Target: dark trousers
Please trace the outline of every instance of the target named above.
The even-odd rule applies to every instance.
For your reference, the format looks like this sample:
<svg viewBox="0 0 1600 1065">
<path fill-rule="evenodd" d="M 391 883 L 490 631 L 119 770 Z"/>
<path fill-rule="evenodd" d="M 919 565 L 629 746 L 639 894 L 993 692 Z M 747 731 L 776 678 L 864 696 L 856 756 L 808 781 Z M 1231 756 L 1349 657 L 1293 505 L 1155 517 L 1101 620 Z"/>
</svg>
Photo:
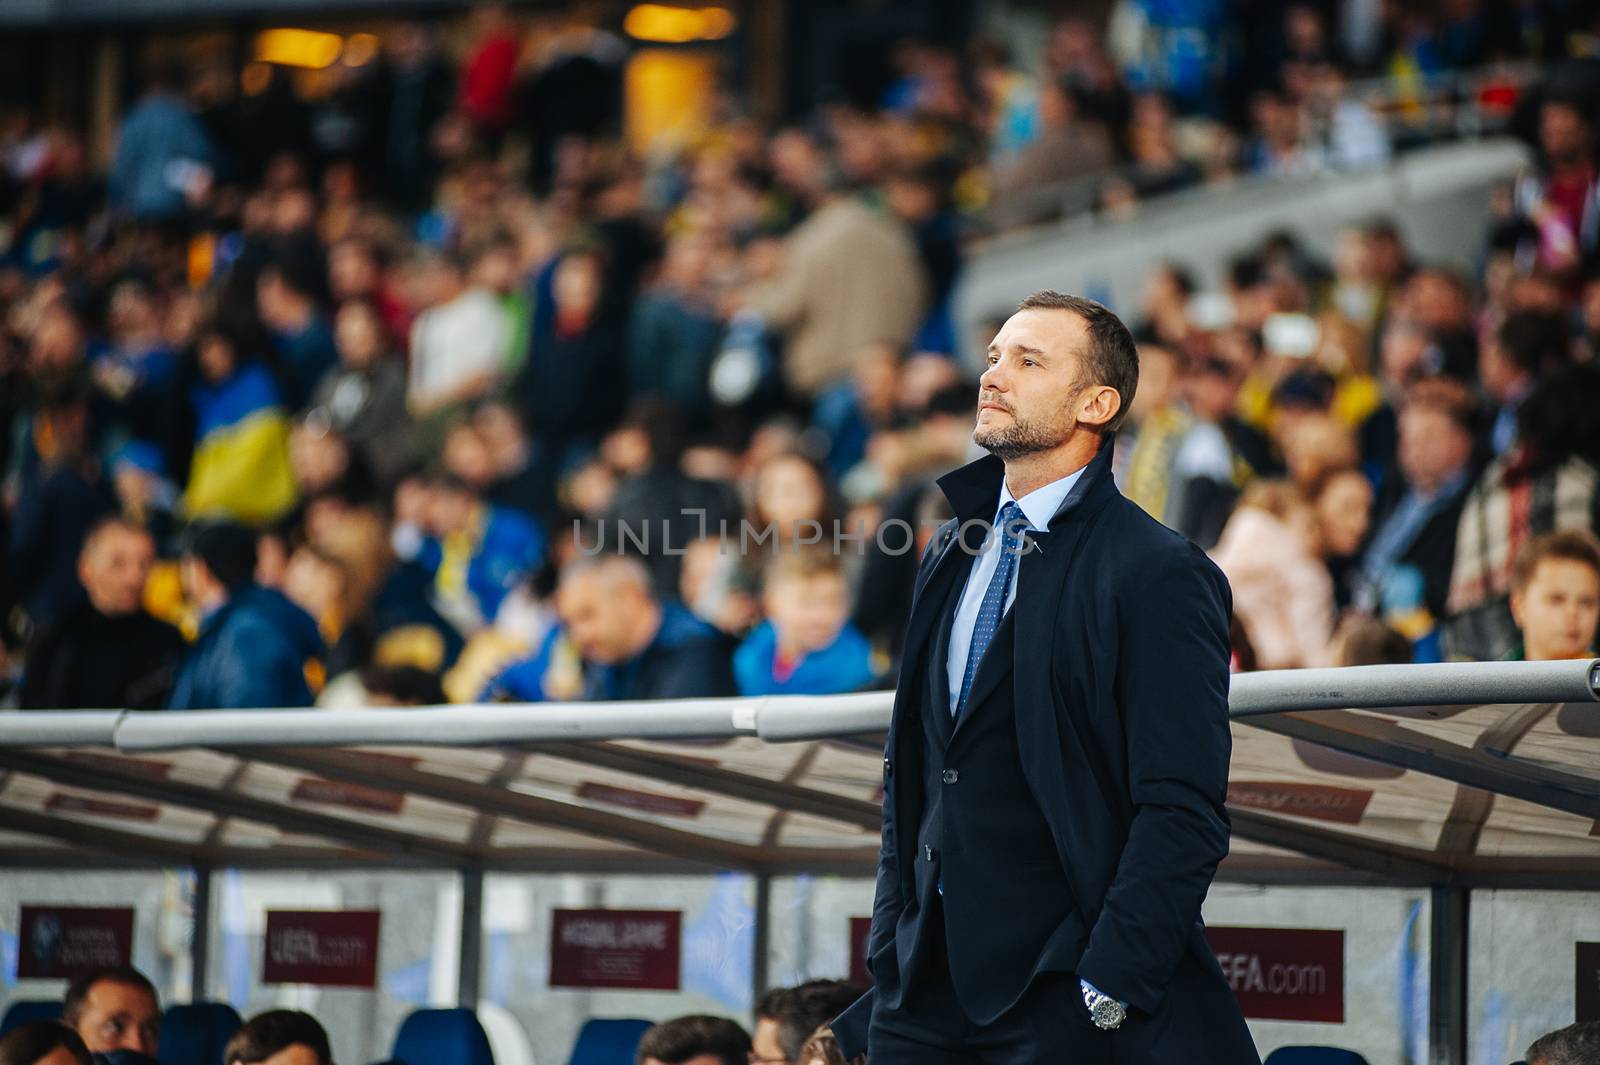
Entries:
<svg viewBox="0 0 1600 1065">
<path fill-rule="evenodd" d="M 909 979 L 900 1009 L 890 1011 L 876 1005 L 871 1018 L 868 1048 L 870 1065 L 1111 1065 L 1111 1035 L 1094 1027 L 1082 999 L 1078 978 L 1071 974 L 1047 974 L 1036 980 L 1016 1006 L 990 1025 L 976 1025 L 968 1019 L 959 1004 L 949 973 L 943 929 L 944 921 L 936 901 L 926 918 L 928 938 L 919 951 L 919 972 L 903 975 Z"/>
</svg>

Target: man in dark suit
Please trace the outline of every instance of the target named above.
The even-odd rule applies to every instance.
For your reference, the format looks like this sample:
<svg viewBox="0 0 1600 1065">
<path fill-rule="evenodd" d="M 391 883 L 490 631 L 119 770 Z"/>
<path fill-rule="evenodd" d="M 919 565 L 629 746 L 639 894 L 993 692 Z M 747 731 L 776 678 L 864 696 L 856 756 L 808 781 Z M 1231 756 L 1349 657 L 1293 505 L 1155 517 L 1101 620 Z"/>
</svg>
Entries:
<svg viewBox="0 0 1600 1065">
<path fill-rule="evenodd" d="M 1200 908 L 1230 835 L 1224 806 L 1231 742 L 1227 715 L 1230 591 L 1204 553 L 1120 496 L 1111 478 L 1112 436 L 1134 394 L 1139 367 L 1132 338 L 1117 316 L 1093 301 L 1046 291 L 1027 297 L 989 345 L 973 439 L 992 454 L 940 479 L 957 517 L 940 529 L 921 561 L 884 765 L 883 837 L 868 959 L 877 987 L 834 1023 L 847 1055 L 869 1048 L 872 1065 L 1237 1065 L 1260 1062 L 1249 1033 L 1202 930 Z"/>
</svg>

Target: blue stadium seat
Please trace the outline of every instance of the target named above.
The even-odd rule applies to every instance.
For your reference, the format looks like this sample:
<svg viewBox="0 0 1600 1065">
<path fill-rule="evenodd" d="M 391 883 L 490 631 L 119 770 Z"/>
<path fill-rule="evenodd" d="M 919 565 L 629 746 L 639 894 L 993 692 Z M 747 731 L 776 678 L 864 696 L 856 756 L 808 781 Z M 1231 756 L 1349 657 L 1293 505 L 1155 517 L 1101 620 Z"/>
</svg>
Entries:
<svg viewBox="0 0 1600 1065">
<path fill-rule="evenodd" d="M 410 1014 L 402 1024 L 393 1046 L 392 1059 L 405 1065 L 431 1065 L 448 1062 L 452 1065 L 493 1065 L 493 1057 L 486 1033 L 472 1010 L 458 1007 L 454 1009 L 419 1009 Z"/>
<path fill-rule="evenodd" d="M 169 1006 L 162 1016 L 159 1041 L 161 1059 L 164 1065 L 221 1065 L 223 1052 L 228 1041 L 242 1024 L 240 1016 L 229 1004 L 217 1002 L 203 1002 Z"/>
<path fill-rule="evenodd" d="M 1285 1046 L 1273 1051 L 1262 1065 L 1370 1065 L 1360 1053 L 1339 1048 L 1323 1046 Z"/>
<path fill-rule="evenodd" d="M 583 1024 L 568 1065 L 633 1065 L 637 1048 L 642 1036 L 652 1025 L 651 1021 L 636 1019 L 592 1019 Z"/>
<path fill-rule="evenodd" d="M 9 1005 L 0 1021 L 0 1037 L 18 1026 L 36 1021 L 60 1019 L 63 1005 L 61 999 L 53 1000 L 18 1000 Z"/>
</svg>

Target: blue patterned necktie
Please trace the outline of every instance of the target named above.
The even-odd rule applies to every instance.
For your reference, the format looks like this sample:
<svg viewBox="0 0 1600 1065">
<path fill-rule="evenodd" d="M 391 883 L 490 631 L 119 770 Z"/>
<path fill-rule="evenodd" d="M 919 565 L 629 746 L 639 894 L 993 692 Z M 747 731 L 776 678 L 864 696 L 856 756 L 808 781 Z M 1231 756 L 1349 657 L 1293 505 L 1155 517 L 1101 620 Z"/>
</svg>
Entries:
<svg viewBox="0 0 1600 1065">
<path fill-rule="evenodd" d="M 980 661 L 998 627 L 1004 610 L 1012 576 L 1022 547 L 1022 531 L 1029 527 L 1016 502 L 1007 502 L 1001 510 L 997 530 L 1001 537 L 999 560 L 994 573 L 984 594 L 973 631 L 955 714 L 957 721 L 963 712 Z"/>
</svg>

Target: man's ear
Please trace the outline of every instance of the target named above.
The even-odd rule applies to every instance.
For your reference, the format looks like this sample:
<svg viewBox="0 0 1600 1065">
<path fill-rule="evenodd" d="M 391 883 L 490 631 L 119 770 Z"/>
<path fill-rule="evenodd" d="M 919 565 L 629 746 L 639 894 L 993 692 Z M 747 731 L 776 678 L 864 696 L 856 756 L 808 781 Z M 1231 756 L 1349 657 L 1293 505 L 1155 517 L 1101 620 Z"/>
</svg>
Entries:
<svg viewBox="0 0 1600 1065">
<path fill-rule="evenodd" d="M 1521 592 L 1513 591 L 1510 597 L 1509 606 L 1515 624 L 1519 632 L 1524 628 L 1523 612 L 1524 604 L 1524 598 Z"/>
<path fill-rule="evenodd" d="M 1080 400 L 1077 416 L 1078 423 L 1094 429 L 1102 429 L 1111 422 L 1122 408 L 1122 399 L 1117 389 L 1107 385 L 1092 385 L 1085 389 Z"/>
</svg>

